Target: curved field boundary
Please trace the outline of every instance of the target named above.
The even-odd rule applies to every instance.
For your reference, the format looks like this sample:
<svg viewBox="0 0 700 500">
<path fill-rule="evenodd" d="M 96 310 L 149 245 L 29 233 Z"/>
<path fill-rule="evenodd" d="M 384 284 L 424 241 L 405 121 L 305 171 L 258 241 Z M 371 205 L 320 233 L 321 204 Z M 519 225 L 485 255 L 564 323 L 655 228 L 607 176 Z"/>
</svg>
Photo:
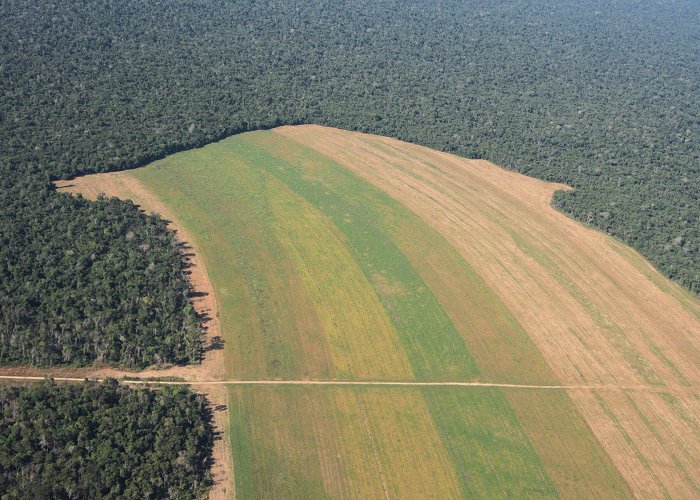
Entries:
<svg viewBox="0 0 700 500">
<path fill-rule="evenodd" d="M 202 256 L 196 249 L 195 237 L 188 229 L 186 225 L 180 222 L 172 210 L 141 183 L 127 172 L 113 172 L 92 176 L 83 177 L 78 180 L 58 181 L 55 184 L 60 191 L 81 195 L 89 199 L 96 199 L 101 193 L 109 197 L 128 199 L 150 213 L 156 213 L 168 221 L 168 227 L 176 233 L 177 240 L 185 247 L 189 264 L 187 277 L 191 287 L 195 293 L 192 302 L 197 314 L 206 319 L 205 328 L 206 333 L 205 352 L 201 363 L 196 365 L 176 366 L 161 370 L 148 369 L 138 372 L 132 372 L 111 368 L 104 368 L 91 371 L 91 376 L 119 378 L 125 376 L 144 377 L 156 375 L 162 377 L 170 376 L 188 378 L 193 380 L 225 378 L 223 349 L 215 348 L 221 337 L 219 318 L 219 308 L 214 289 Z"/>
<path fill-rule="evenodd" d="M 82 177 L 79 181 L 57 181 L 55 184 L 59 190 L 74 194 L 80 194 L 89 199 L 95 199 L 101 194 L 130 200 L 134 203 L 150 213 L 156 213 L 168 221 L 168 227 L 175 232 L 178 240 L 186 249 L 189 266 L 187 278 L 195 294 L 192 300 L 193 307 L 199 316 L 206 319 L 205 328 L 205 351 L 201 362 L 195 365 L 175 366 L 161 370 L 148 369 L 138 372 L 131 372 L 114 368 L 86 369 L 89 378 L 102 381 L 106 377 L 120 378 L 125 377 L 182 377 L 194 381 L 201 379 L 225 379 L 224 351 L 221 347 L 222 337 L 219 318 L 219 306 L 211 280 L 203 259 L 196 247 L 194 235 L 189 231 L 186 225 L 181 223 L 172 210 L 141 183 L 126 172 L 113 172 L 99 175 Z M 227 439 L 221 439 L 214 442 L 214 464 L 212 471 L 215 483 L 210 492 L 210 499 L 236 497 L 233 467 Z M 213 407 L 225 408 L 227 394 L 223 391 L 210 388 L 205 393 Z M 228 425 L 228 415 L 225 411 L 215 413 L 213 422 L 216 432 L 223 432 Z M 71 377 L 55 377 L 54 380 L 62 381 Z"/>
</svg>

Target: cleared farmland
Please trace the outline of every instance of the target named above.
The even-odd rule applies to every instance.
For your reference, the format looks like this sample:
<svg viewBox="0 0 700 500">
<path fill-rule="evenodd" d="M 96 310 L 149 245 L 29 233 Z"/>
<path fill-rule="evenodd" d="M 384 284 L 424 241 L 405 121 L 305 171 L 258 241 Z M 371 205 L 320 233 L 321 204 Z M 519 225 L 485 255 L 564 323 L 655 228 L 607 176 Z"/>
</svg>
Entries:
<svg viewBox="0 0 700 500">
<path fill-rule="evenodd" d="M 467 160 L 389 139 L 342 132 L 326 128 L 309 126 L 298 128 L 286 127 L 275 131 L 331 158 L 403 203 L 440 233 L 479 273 L 526 330 L 559 380 L 565 383 L 650 384 L 669 387 L 698 387 L 700 380 L 700 301 L 665 279 L 633 251 L 601 233 L 586 228 L 549 207 L 552 192 L 561 187 L 505 171 L 487 162 Z M 582 414 L 637 495 L 694 497 L 700 494 L 697 476 L 700 448 L 698 395 L 678 395 L 679 401 L 673 408 L 662 395 L 592 394 L 588 391 L 570 392 Z"/>
<path fill-rule="evenodd" d="M 614 240 L 576 224 L 548 206 L 553 191 L 560 187 L 506 172 L 486 162 L 466 160 L 394 140 L 314 126 L 300 126 L 243 134 L 200 149 L 173 155 L 136 171 L 76 178 L 68 189 L 94 196 L 101 191 L 129 199 L 177 220 L 206 266 L 218 307 L 225 370 L 212 371 L 214 379 L 260 380 L 473 381 L 541 385 L 659 386 L 654 392 L 586 389 L 529 392 L 517 389 L 422 387 L 238 387 L 229 389 L 230 439 L 238 497 L 579 496 L 698 496 L 697 476 L 700 436 L 698 413 L 700 305 L 697 300 L 659 275 L 635 253 Z"/>
</svg>

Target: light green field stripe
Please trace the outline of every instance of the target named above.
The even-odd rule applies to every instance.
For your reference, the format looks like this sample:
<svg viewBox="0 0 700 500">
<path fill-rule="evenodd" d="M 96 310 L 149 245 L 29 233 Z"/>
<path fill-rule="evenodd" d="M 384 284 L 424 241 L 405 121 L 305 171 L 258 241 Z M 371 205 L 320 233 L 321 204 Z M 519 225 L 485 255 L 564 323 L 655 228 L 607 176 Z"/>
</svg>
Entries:
<svg viewBox="0 0 700 500">
<path fill-rule="evenodd" d="M 231 442 L 234 464 L 236 497 L 240 499 L 307 498 L 329 498 L 326 492 L 319 463 L 313 423 L 314 416 L 309 405 L 304 399 L 303 388 L 296 388 L 298 396 L 294 398 L 284 397 L 269 389 L 256 390 L 254 394 L 249 391 L 231 389 L 229 401 Z"/>
<path fill-rule="evenodd" d="M 324 355 L 324 339 L 310 299 L 296 277 L 294 264 L 276 238 L 275 221 L 269 205 L 270 192 L 266 174 L 227 154 L 219 143 L 210 147 L 178 154 L 135 172 L 135 176 L 162 199 L 197 238 L 198 248 L 203 256 L 219 302 L 221 330 L 225 342 L 227 369 L 231 378 L 296 378 L 300 376 L 327 377 L 333 373 Z M 316 355 L 312 355 L 304 349 L 302 340 L 316 347 Z M 303 314 L 307 316 L 303 324 L 295 321 Z"/>
<path fill-rule="evenodd" d="M 421 389 L 442 438 L 443 444 L 450 455 L 465 498 L 494 498 L 557 497 L 558 494 L 545 469 L 516 416 L 499 389 L 482 388 L 471 391 L 462 391 L 452 388 Z"/>
<path fill-rule="evenodd" d="M 173 155 L 130 173 L 160 198 L 196 238 L 198 250 L 204 259 L 217 297 L 228 372 L 230 377 L 251 376 L 257 377 L 266 373 L 263 345 L 257 339 L 249 338 L 247 332 L 256 331 L 255 302 L 243 270 L 239 264 L 243 262 L 227 230 L 226 215 L 237 205 L 235 197 L 225 204 L 225 185 L 222 181 L 221 165 L 216 161 L 216 146 L 199 150 L 194 150 Z M 207 181 L 211 186 L 202 190 Z M 245 214 L 239 213 L 237 221 Z"/>
<path fill-rule="evenodd" d="M 406 209 L 386 195 L 327 158 L 293 141 L 268 132 L 258 132 L 234 137 L 224 142 L 230 152 L 264 169 L 304 198 L 329 218 L 346 237 L 346 244 L 355 260 L 374 287 L 388 312 L 412 365 L 416 378 L 427 379 L 457 380 L 475 376 L 479 372 L 463 340 L 442 307 L 407 259 L 386 233 L 384 223 L 387 214 Z"/>
</svg>

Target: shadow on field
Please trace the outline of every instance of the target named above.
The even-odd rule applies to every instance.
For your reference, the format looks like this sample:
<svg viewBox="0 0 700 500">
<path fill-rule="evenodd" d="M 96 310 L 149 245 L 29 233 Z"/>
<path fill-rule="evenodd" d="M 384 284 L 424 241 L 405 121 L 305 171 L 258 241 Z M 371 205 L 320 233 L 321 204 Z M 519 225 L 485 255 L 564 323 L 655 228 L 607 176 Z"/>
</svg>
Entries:
<svg viewBox="0 0 700 500">
<path fill-rule="evenodd" d="M 193 267 L 192 258 L 196 255 L 193 251 L 193 247 L 189 243 L 185 241 L 178 241 L 176 245 L 183 261 L 183 268 L 186 269 Z"/>
<path fill-rule="evenodd" d="M 191 269 L 194 265 L 192 260 L 195 255 L 193 248 L 187 241 L 178 241 L 176 245 L 183 261 L 183 273 L 187 276 L 191 286 L 191 281 L 190 277 L 192 273 Z M 217 350 L 222 350 L 224 347 L 224 341 L 222 337 L 217 335 L 210 338 L 208 345 L 202 345 L 201 355 L 202 359 L 206 353 Z M 212 319 L 211 314 L 211 309 L 206 309 L 201 311 L 196 312 L 196 317 L 202 331 L 204 339 L 206 337 L 209 329 L 207 325 Z M 190 288 L 187 295 L 191 303 L 200 298 L 207 297 L 210 293 Z"/>
<path fill-rule="evenodd" d="M 211 338 L 210 344 L 206 347 L 204 349 L 204 353 L 209 352 L 215 350 L 220 350 L 224 348 L 224 341 L 222 337 L 220 336 L 215 336 Z"/>
</svg>

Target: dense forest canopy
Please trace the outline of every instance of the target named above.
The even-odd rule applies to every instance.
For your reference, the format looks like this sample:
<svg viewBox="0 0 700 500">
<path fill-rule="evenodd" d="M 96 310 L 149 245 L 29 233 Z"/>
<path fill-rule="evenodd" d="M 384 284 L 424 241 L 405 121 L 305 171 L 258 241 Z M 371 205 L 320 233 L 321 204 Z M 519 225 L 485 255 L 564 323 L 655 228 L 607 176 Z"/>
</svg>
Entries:
<svg viewBox="0 0 700 500">
<path fill-rule="evenodd" d="M 209 471 L 213 442 L 210 410 L 205 398 L 183 387 L 152 389 L 132 389 L 109 380 L 103 384 L 57 385 L 48 381 L 26 387 L 0 386 L 0 493 L 3 498 L 134 498 L 199 498 L 212 483 Z"/>
<path fill-rule="evenodd" d="M 18 197 L 17 187 L 0 180 L 0 220 L 13 223 L 0 226 L 0 263 L 3 286 L 0 290 L 0 364 L 31 364 L 35 366 L 107 364 L 136 368 L 173 363 L 183 364 L 198 362 L 201 354 L 201 332 L 193 309 L 187 301 L 189 291 L 178 243 L 161 218 L 143 216 L 135 205 L 112 199 L 101 199 L 94 203 L 83 199 L 56 195 L 43 186 L 27 186 Z"/>
<path fill-rule="evenodd" d="M 167 310 L 168 322 L 153 329 L 173 344 L 187 344 L 188 309 L 180 299 L 184 281 L 177 259 L 163 234 L 148 242 L 154 253 L 139 252 L 122 241 L 128 223 L 141 238 L 146 228 L 159 225 L 140 216 L 116 223 L 105 211 L 128 212 L 132 209 L 120 202 L 78 203 L 49 190 L 49 179 L 91 172 L 130 168 L 175 151 L 201 145 L 236 132 L 285 124 L 314 123 L 387 135 L 470 157 L 481 157 L 533 176 L 571 184 L 577 191 L 557 194 L 554 205 L 582 221 L 609 232 L 634 246 L 669 276 L 695 291 L 700 291 L 700 36 L 700 4 L 694 1 L 659 2 L 548 1 L 509 2 L 446 0 L 329 1 L 288 2 L 270 1 L 176 0 L 166 2 L 69 0 L 0 0 L 0 135 L 4 206 L 0 222 L 0 308 L 5 345 L 9 336 L 33 329 L 60 336 L 87 329 L 100 308 L 105 329 L 124 332 L 124 342 L 132 342 L 133 321 L 121 321 L 118 311 L 134 309 L 128 304 L 132 288 L 161 288 L 157 298 L 131 317 L 154 317 Z M 76 248 L 73 221 L 91 221 L 90 238 L 104 253 Z M 53 254 L 78 256 L 81 266 L 66 265 L 66 258 L 45 259 L 40 252 L 48 240 Z M 111 289 L 102 283 L 104 272 L 117 281 L 129 275 L 140 284 Z M 66 363 L 80 359 L 63 355 L 42 358 Z M 155 254 L 160 273 L 145 274 Z M 13 355 L 13 360 L 37 361 L 26 352 Z M 110 362 L 134 364 L 120 355 L 109 356 Z M 85 310 L 88 296 L 100 305 Z M 31 320 L 17 310 L 32 311 Z M 164 288 L 181 280 L 173 291 Z"/>
</svg>

